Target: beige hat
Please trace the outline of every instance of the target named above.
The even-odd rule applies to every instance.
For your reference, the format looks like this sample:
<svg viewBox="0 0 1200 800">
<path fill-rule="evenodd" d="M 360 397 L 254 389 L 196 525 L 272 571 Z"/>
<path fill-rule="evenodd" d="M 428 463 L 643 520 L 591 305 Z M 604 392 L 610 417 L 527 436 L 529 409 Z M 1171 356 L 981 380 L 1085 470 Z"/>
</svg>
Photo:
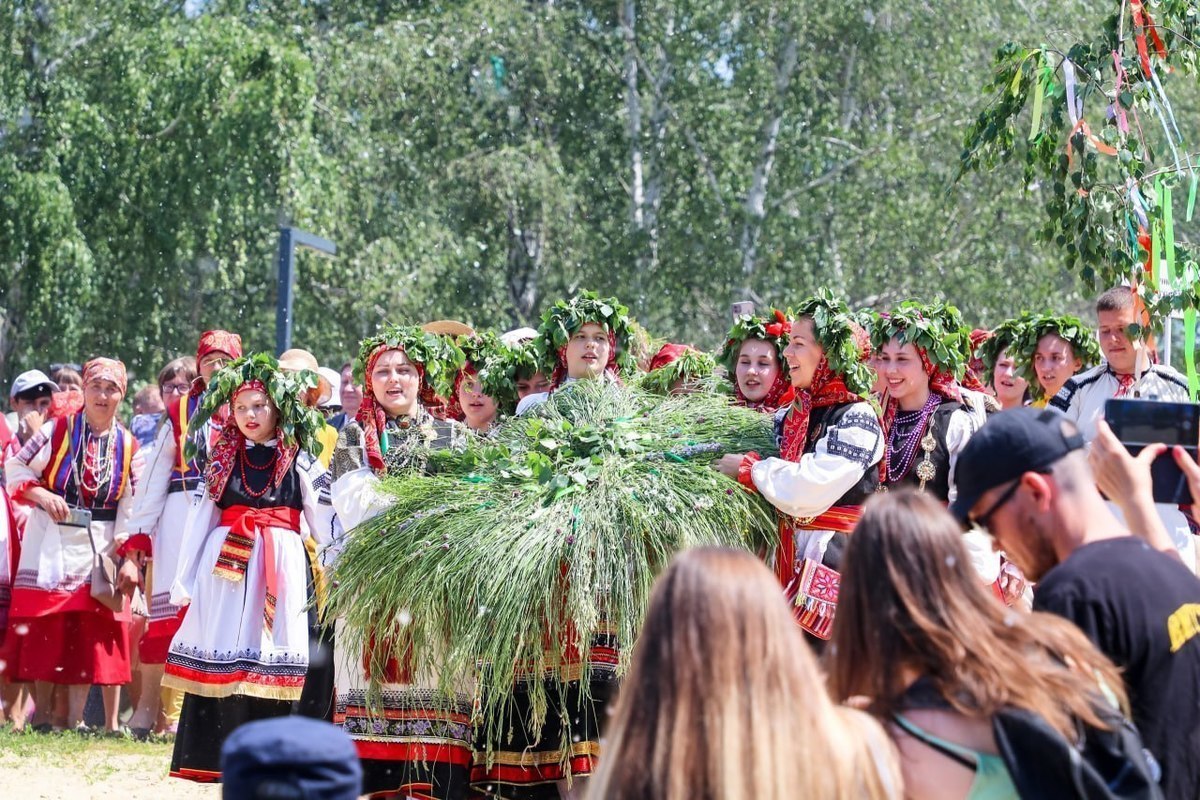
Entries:
<svg viewBox="0 0 1200 800">
<path fill-rule="evenodd" d="M 475 330 L 464 323 L 453 320 L 439 320 L 426 323 L 421 325 L 421 329 L 426 332 L 438 335 L 444 335 L 453 337 L 466 336 L 470 337 L 475 335 Z"/>
<path fill-rule="evenodd" d="M 305 349 L 293 348 L 282 353 L 278 360 L 279 368 L 284 371 L 297 372 L 304 370 L 312 371 L 318 378 L 318 387 L 310 393 L 308 405 L 316 405 L 318 399 L 332 393 L 332 387 L 327 379 L 319 373 L 320 368 L 316 358 Z"/>
</svg>

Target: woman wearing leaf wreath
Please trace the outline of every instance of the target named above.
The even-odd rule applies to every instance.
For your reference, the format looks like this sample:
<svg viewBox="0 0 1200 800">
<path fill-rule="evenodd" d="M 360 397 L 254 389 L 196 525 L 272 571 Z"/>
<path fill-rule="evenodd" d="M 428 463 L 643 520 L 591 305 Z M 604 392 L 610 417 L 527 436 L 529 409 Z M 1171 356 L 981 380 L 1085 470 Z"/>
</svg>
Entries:
<svg viewBox="0 0 1200 800">
<path fill-rule="evenodd" d="M 687 394 L 698 391 L 711 384 L 716 366 L 716 361 L 711 355 L 697 350 L 689 345 L 668 343 L 662 345 L 650 361 L 648 371 L 640 377 L 638 383 L 645 390 L 659 395 Z"/>
<path fill-rule="evenodd" d="M 308 562 L 302 537 L 311 534 L 322 548 L 331 544 L 334 523 L 326 472 L 312 454 L 320 447 L 317 434 L 323 422 L 318 412 L 303 403 L 302 395 L 317 384 L 315 373 L 283 373 L 272 356 L 259 354 L 239 359 L 215 374 L 191 425 L 200 426 L 228 403 L 231 416 L 208 454 L 203 494 L 190 513 L 170 601 L 188 608 L 168 651 L 163 686 L 185 692 L 170 775 L 203 782 L 219 780 L 221 744 L 234 729 L 247 721 L 287 715 L 301 694 L 308 666 L 307 581 Z M 184 455 L 194 456 L 194 445 Z"/>
<path fill-rule="evenodd" d="M 509 350 L 494 333 L 486 332 L 472 336 L 459 338 L 458 345 L 464 354 L 464 362 L 455 375 L 453 395 L 460 412 L 461 420 L 467 429 L 478 436 L 487 436 L 494 433 L 503 418 L 512 414 L 517 401 L 516 376 L 516 363 Z"/>
<path fill-rule="evenodd" d="M 830 638 L 836 606 L 841 554 L 861 512 L 862 503 L 876 490 L 878 478 L 876 467 L 883 454 L 883 436 L 878 411 L 865 399 L 873 381 L 867 335 L 852 317 L 845 303 L 823 290 L 796 308 L 785 356 L 796 398 L 775 416 L 781 456 L 765 458 L 756 453 L 725 455 L 715 466 L 750 491 L 760 493 L 778 510 L 780 541 L 775 554 L 775 570 L 803 630 L 822 641 Z"/>
<path fill-rule="evenodd" d="M 89 686 L 102 686 L 107 731 L 118 731 L 119 688 L 131 678 L 129 631 L 131 619 L 128 600 L 119 611 L 100 602 L 92 592 L 93 551 L 116 555 L 126 543 L 118 522 L 130 515 L 134 485 L 142 468 L 136 439 L 116 418 L 128 384 L 124 365 L 115 359 L 95 358 L 83 367 L 82 407 L 48 420 L 4 466 L 9 496 L 34 506 L 26 522 L 10 610 L 10 628 L 26 627 L 26 632 L 7 643 L 8 675 L 16 681 L 35 683 L 35 730 L 49 731 L 52 708 L 51 695 L 54 684 L 67 688 L 69 728 L 81 724 Z"/>
<path fill-rule="evenodd" d="M 523 414 L 545 402 L 551 393 L 574 381 L 599 379 L 620 380 L 621 375 L 635 372 L 636 366 L 630 351 L 630 321 L 627 308 L 615 298 L 600 298 L 594 292 L 584 291 L 569 301 L 560 301 L 544 314 L 539 331 L 539 341 L 545 355 L 543 361 L 553 364 L 549 391 L 526 396 L 517 406 L 517 415 Z"/>
<path fill-rule="evenodd" d="M 1029 384 L 1025 377 L 1025 370 L 1016 344 L 1029 322 L 1031 315 L 1025 314 L 1018 318 L 1006 320 L 996 327 L 988 338 L 979 346 L 977 351 L 982 370 L 983 383 L 992 388 L 997 402 L 1002 410 L 1026 405 L 1029 401 Z"/>
<path fill-rule="evenodd" d="M 880 466 L 880 488 L 884 490 L 901 485 L 913 485 L 946 503 L 954 498 L 953 475 L 957 456 L 980 423 L 965 402 L 957 377 L 963 373 L 969 352 L 969 335 L 956 308 L 939 303 L 926 305 L 910 300 L 875 320 L 870 337 L 876 353 L 875 366 L 883 383 L 883 424 L 886 446 Z"/>
<path fill-rule="evenodd" d="M 342 430 L 332 460 L 332 496 L 340 525 L 352 537 L 354 529 L 386 510 L 395 501 L 379 488 L 383 477 L 425 472 L 434 451 L 459 448 L 469 435 L 460 423 L 433 418 L 422 403 L 421 396 L 454 396 L 447 388 L 462 362 L 464 354 L 446 338 L 414 327 L 393 326 L 364 341 L 354 368 L 364 387 L 362 404 L 355 419 Z M 369 795 L 443 799 L 465 797 L 468 787 L 472 746 L 469 696 L 446 696 L 426 686 L 415 685 L 410 662 L 391 656 L 388 638 L 379 639 L 379 647 L 364 653 L 347 653 L 343 636 L 337 636 L 337 695 L 335 721 L 354 739 L 363 767 L 363 791 Z M 376 702 L 367 699 L 372 662 L 385 659 L 384 684 Z"/>
<path fill-rule="evenodd" d="M 139 568 L 152 561 L 153 567 L 148 573 L 153 585 L 147 587 L 150 614 L 147 629 L 138 646 L 144 692 L 129 725 L 136 737 L 145 739 L 156 722 L 159 706 L 159 687 L 168 649 L 182 619 L 182 610 L 170 602 L 170 593 L 180 561 L 180 550 L 193 497 L 202 484 L 205 454 L 217 438 L 228 411 L 223 408 L 198 430 L 188 423 L 200 406 L 209 381 L 220 368 L 242 355 L 241 336 L 218 329 L 202 333 L 197 347 L 195 376 L 180 395 L 166 407 L 166 423 L 160 426 L 144 472 L 135 491 L 132 513 L 124 527 L 128 534 L 122 575 L 135 583 L 139 578 Z M 189 438 L 203 445 L 195 459 L 187 460 L 183 454 Z M 190 380 L 185 374 L 171 380 Z"/>
<path fill-rule="evenodd" d="M 787 407 L 792 401 L 794 386 L 789 380 L 787 363 L 783 354 L 789 342 L 791 323 L 782 311 L 775 309 L 770 317 L 761 317 L 749 314 L 739 316 L 730 330 L 719 360 L 727 369 L 733 384 L 736 401 L 739 405 L 774 414 L 777 410 Z"/>
<path fill-rule="evenodd" d="M 1090 328 L 1080 318 L 1067 315 L 1059 316 L 1047 313 L 1031 317 L 1014 346 L 1021 367 L 1029 384 L 1035 407 L 1045 407 L 1050 399 L 1056 395 L 1071 377 L 1100 362 L 1099 345 Z"/>
</svg>

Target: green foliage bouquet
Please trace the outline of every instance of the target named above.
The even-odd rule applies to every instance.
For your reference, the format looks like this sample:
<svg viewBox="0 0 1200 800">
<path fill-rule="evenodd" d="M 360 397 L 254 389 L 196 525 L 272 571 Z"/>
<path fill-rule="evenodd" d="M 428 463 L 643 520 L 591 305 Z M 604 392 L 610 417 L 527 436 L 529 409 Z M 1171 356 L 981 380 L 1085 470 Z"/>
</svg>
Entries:
<svg viewBox="0 0 1200 800">
<path fill-rule="evenodd" d="M 709 467 L 722 452 L 774 451 L 771 418 L 709 394 L 663 398 L 612 382 L 580 381 L 557 391 L 534 413 L 513 419 L 491 439 L 470 442 L 465 451 L 435 454 L 434 475 L 388 478 L 381 487 L 395 502 L 386 512 L 351 532 L 335 567 L 328 613 L 343 620 L 344 642 L 353 649 L 375 642 L 370 665 L 376 688 L 386 660 L 411 651 L 416 674 L 439 679 L 446 690 L 479 674 L 484 717 L 488 726 L 514 724 L 501 713 L 520 674 L 542 674 L 567 661 L 571 642 L 587 643 L 603 623 L 623 644 L 618 674 L 624 674 L 645 613 L 652 583 L 674 554 L 688 547 L 711 545 L 760 549 L 773 538 L 775 519 L 768 505 Z M 535 731 L 545 717 L 550 695 L 545 681 L 529 681 L 533 716 L 523 722 Z"/>
</svg>

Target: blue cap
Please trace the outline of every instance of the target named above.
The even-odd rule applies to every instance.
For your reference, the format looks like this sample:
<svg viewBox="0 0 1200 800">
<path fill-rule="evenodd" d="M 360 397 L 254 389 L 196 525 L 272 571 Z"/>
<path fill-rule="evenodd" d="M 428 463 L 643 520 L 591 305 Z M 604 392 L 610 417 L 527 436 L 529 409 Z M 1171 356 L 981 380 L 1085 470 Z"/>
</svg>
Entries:
<svg viewBox="0 0 1200 800">
<path fill-rule="evenodd" d="M 956 499 L 950 506 L 951 513 L 963 524 L 967 523 L 970 510 L 986 492 L 1018 478 L 1028 472 L 1042 471 L 1071 452 L 1084 447 L 1084 439 L 1078 432 L 1070 433 L 1065 430 L 1067 418 L 1056 410 L 1021 407 L 995 413 L 970 439 L 958 457 L 955 472 Z"/>
<path fill-rule="evenodd" d="M 289 716 L 251 722 L 236 729 L 225 741 L 221 755 L 223 797 L 250 800 L 257 798 L 276 800 L 355 800 L 361 794 L 362 770 L 353 742 L 343 730 L 328 723 L 300 716 Z"/>
</svg>

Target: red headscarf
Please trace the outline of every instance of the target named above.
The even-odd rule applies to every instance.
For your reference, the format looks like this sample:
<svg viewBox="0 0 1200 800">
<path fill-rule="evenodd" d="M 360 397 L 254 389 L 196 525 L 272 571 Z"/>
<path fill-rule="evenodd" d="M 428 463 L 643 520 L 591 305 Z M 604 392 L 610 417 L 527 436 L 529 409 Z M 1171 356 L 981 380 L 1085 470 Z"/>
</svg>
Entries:
<svg viewBox="0 0 1200 800">
<path fill-rule="evenodd" d="M 982 359 L 979 355 L 979 351 L 982 344 L 992 337 L 993 333 L 985 329 L 977 328 L 972 331 L 969 337 L 971 356 L 962 383 L 965 388 L 977 391 L 987 391 L 981 379 L 985 373 L 986 369 Z"/>
<path fill-rule="evenodd" d="M 369 466 L 377 472 L 384 472 L 386 468 L 380 441 L 380 433 L 385 429 L 387 416 L 383 409 L 375 398 L 372 375 L 375 366 L 382 355 L 393 350 L 405 352 L 402 347 L 392 347 L 382 342 L 370 354 L 366 360 L 362 401 L 356 419 L 363 432 L 363 444 Z M 423 404 L 425 389 L 425 370 L 424 365 L 409 358 L 417 371 L 422 389 L 417 401 Z"/>
<path fill-rule="evenodd" d="M 785 366 L 776 354 L 779 365 L 779 371 L 766 396 L 759 401 L 752 401 L 745 397 L 735 375 L 732 380 L 737 405 L 768 413 L 772 413 L 792 403 L 795 398 L 795 391 L 787 374 Z M 776 336 L 785 336 L 790 334 L 791 324 L 786 318 L 782 322 L 777 321 L 765 327 L 769 335 Z M 745 341 L 738 345 L 739 351 Z M 781 312 L 776 311 L 777 318 Z"/>
<path fill-rule="evenodd" d="M 225 353 L 235 360 L 241 357 L 243 353 L 241 336 L 222 330 L 211 330 L 202 334 L 198 344 L 196 360 L 198 365 L 207 355 L 216 352 L 221 352 Z"/>
<path fill-rule="evenodd" d="M 568 345 L 562 345 L 556 353 L 556 362 L 551 377 L 551 391 L 560 387 L 568 376 L 568 372 L 565 353 Z M 604 369 L 604 372 L 614 378 L 618 378 L 617 353 L 617 346 L 615 332 L 610 329 L 607 334 L 610 350 L 609 357 Z"/>
<path fill-rule="evenodd" d="M 684 354 L 688 352 L 694 352 L 696 348 L 683 344 L 668 343 L 663 345 L 651 360 L 648 371 L 652 371 L 665 367 L 677 360 Z"/>
<path fill-rule="evenodd" d="M 864 399 L 848 388 L 842 375 L 833 371 L 826 357 L 822 356 L 809 387 L 795 392 L 792 408 L 785 419 L 783 433 L 782 458 L 798 463 L 802 454 L 813 409 L 858 402 Z M 870 341 L 864 330 L 856 324 L 852 324 L 853 336 L 859 350 L 859 362 L 867 360 L 870 355 Z"/>
<path fill-rule="evenodd" d="M 127 391 L 127 375 L 125 366 L 120 360 L 102 357 L 91 359 L 83 367 L 82 382 L 85 387 L 91 382 L 99 380 L 107 380 L 117 385 L 124 396 Z"/>
<path fill-rule="evenodd" d="M 223 426 L 218 437 L 209 454 L 209 461 L 205 474 L 210 496 L 216 501 L 220 498 L 236 465 L 237 461 L 246 445 L 246 438 L 237 425 L 230 423 Z M 279 454 L 272 474 L 271 485 L 278 487 L 292 464 L 299 450 L 298 444 L 285 445 L 277 428 L 275 433 L 277 441 L 276 446 Z M 268 395 L 267 387 L 259 380 L 255 379 L 241 384 L 233 393 L 228 404 L 231 408 L 238 396 L 247 391 L 258 391 Z"/>
</svg>

